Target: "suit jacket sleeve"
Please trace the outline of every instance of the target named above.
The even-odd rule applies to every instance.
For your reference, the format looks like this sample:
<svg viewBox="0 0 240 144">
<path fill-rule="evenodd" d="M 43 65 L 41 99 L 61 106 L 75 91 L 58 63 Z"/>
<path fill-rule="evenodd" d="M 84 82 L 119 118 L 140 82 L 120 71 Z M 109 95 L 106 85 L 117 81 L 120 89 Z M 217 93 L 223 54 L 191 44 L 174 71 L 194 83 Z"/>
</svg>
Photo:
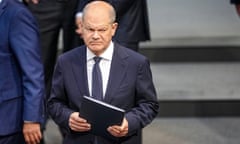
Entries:
<svg viewBox="0 0 240 144">
<path fill-rule="evenodd" d="M 43 121 L 43 113 L 44 83 L 43 68 L 40 56 L 39 39 L 39 35 L 36 22 L 30 12 L 25 9 L 20 9 L 12 20 L 9 38 L 10 38 L 10 45 L 11 49 L 14 54 L 14 59 L 15 57 L 21 70 L 21 76 L 23 91 L 24 100 L 23 115 L 23 120 L 26 121 L 40 122 Z"/>
<path fill-rule="evenodd" d="M 157 99 L 155 88 L 152 79 L 152 73 L 151 73 L 149 61 L 146 58 L 143 63 L 138 66 L 138 71 L 136 85 L 136 107 L 132 108 L 129 112 L 126 113 L 126 117 L 129 123 L 129 135 L 144 127 L 152 121 L 156 116 L 158 112 L 159 106 Z"/>
<path fill-rule="evenodd" d="M 69 108 L 69 101 L 67 97 L 65 89 L 64 75 L 63 68 L 64 70 L 64 65 L 62 61 L 62 56 L 59 56 L 58 61 L 57 61 L 53 76 L 51 94 L 49 100 L 48 98 L 47 107 L 49 112 L 54 121 L 59 125 L 66 128 L 66 129 L 70 128 L 68 126 L 68 121 L 71 114 L 71 113 L 75 112 L 73 110 Z"/>
</svg>

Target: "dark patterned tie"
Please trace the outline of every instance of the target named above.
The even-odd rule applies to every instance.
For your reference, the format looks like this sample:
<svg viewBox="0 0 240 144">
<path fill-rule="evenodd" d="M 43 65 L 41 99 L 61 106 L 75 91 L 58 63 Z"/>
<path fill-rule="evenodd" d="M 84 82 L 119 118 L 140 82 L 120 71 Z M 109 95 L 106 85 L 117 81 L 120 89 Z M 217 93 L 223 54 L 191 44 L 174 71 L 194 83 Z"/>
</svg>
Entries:
<svg viewBox="0 0 240 144">
<path fill-rule="evenodd" d="M 95 62 L 95 63 L 93 67 L 92 76 L 92 95 L 95 99 L 102 100 L 103 100 L 103 93 L 102 80 L 101 71 L 99 67 L 99 63 L 101 59 L 101 57 L 95 57 L 93 58 Z"/>
</svg>

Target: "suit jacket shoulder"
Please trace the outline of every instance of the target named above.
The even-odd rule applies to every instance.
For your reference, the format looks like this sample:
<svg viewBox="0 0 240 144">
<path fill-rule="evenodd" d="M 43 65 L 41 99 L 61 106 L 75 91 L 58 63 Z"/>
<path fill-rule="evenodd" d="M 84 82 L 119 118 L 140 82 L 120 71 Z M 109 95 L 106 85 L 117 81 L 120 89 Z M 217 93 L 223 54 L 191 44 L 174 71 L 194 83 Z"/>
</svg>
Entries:
<svg viewBox="0 0 240 144">
<path fill-rule="evenodd" d="M 115 53 L 113 54 L 117 53 L 119 53 L 117 54 L 121 56 L 121 58 L 128 58 L 129 60 L 130 61 L 135 62 L 139 62 L 147 60 L 148 61 L 147 57 L 146 57 L 143 55 L 137 52 L 125 47 L 120 44 L 116 42 L 114 42 L 115 49 Z"/>
</svg>

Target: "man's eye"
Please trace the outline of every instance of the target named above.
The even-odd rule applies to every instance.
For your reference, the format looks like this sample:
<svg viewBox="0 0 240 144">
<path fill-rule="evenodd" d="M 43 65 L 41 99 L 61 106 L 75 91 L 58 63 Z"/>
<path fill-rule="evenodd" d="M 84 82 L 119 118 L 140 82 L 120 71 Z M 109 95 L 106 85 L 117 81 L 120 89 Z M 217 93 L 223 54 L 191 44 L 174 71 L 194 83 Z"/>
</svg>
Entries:
<svg viewBox="0 0 240 144">
<path fill-rule="evenodd" d="M 99 32 L 103 33 L 104 32 L 108 30 L 106 29 L 100 29 Z"/>
<path fill-rule="evenodd" d="M 91 31 L 95 31 L 93 29 L 86 27 L 85 29 L 90 32 Z"/>
<path fill-rule="evenodd" d="M 90 28 L 89 30 L 88 28 L 88 31 L 93 32 L 96 30 Z"/>
</svg>

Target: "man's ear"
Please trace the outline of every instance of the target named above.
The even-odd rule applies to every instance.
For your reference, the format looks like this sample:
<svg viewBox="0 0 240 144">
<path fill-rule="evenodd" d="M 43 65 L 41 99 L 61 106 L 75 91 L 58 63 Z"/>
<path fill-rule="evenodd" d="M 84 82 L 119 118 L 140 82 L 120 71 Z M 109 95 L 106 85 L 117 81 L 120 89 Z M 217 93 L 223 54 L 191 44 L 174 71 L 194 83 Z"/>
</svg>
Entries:
<svg viewBox="0 0 240 144">
<path fill-rule="evenodd" d="M 115 21 L 112 25 L 112 31 L 113 29 L 112 35 L 114 36 L 116 31 L 118 27 L 118 23 L 116 22 Z"/>
</svg>

